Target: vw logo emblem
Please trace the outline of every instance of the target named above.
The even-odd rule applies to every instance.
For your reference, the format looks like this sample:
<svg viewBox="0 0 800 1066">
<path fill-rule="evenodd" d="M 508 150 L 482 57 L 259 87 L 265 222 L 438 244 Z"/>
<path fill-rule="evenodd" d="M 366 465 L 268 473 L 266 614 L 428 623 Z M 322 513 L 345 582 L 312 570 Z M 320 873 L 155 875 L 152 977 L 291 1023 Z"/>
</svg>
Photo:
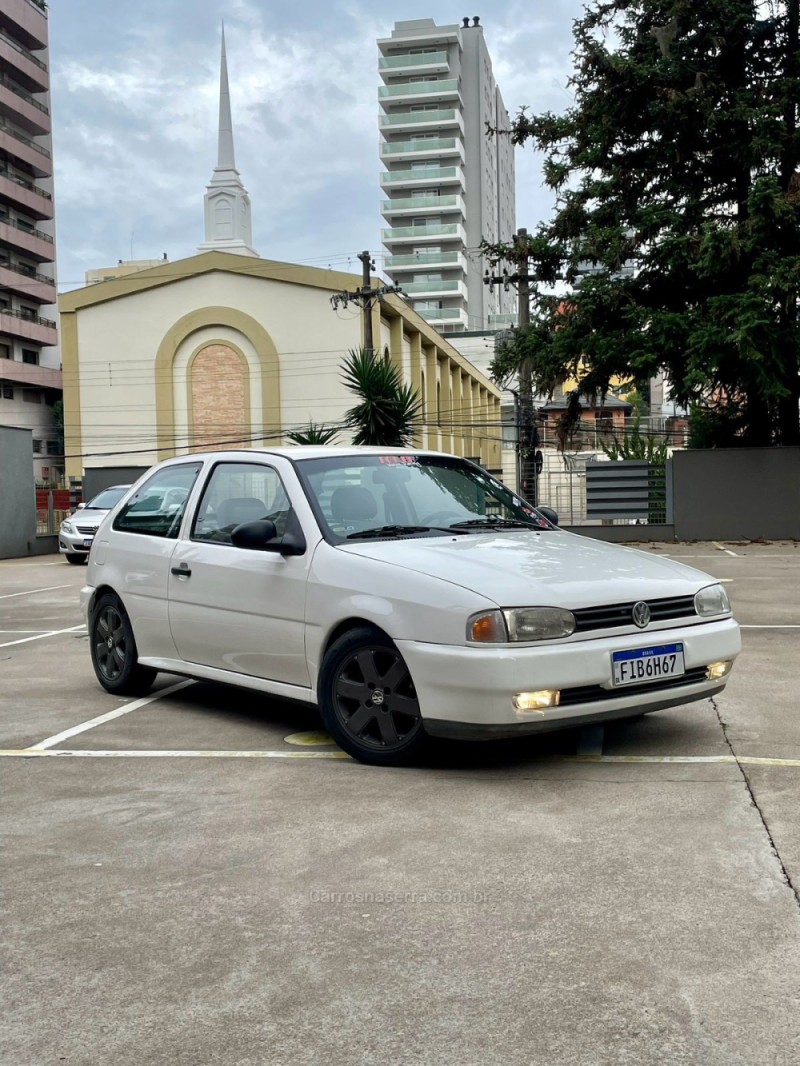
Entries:
<svg viewBox="0 0 800 1066">
<path fill-rule="evenodd" d="M 634 606 L 632 610 L 632 618 L 635 625 L 640 628 L 645 628 L 649 623 L 651 619 L 651 612 L 647 602 L 639 601 Z"/>
<path fill-rule="evenodd" d="M 373 704 L 379 706 L 383 704 L 384 700 L 384 693 L 382 689 L 376 688 L 372 694 L 372 700 Z"/>
</svg>

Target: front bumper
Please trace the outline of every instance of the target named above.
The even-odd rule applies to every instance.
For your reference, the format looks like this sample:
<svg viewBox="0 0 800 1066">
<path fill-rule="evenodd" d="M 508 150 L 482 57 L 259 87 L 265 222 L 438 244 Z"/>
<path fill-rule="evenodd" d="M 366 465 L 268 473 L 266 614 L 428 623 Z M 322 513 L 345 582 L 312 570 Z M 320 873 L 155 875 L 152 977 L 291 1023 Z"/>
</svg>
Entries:
<svg viewBox="0 0 800 1066">
<path fill-rule="evenodd" d="M 69 534 L 60 529 L 58 536 L 59 552 L 63 554 L 88 555 L 93 541 L 96 530 L 89 532 Z"/>
<path fill-rule="evenodd" d="M 730 618 L 719 621 L 624 635 L 537 646 L 447 646 L 408 641 L 396 641 L 413 678 L 428 733 L 466 737 L 514 735 L 524 732 L 538 732 L 640 714 L 705 698 L 720 692 L 728 679 L 707 681 L 702 669 L 712 662 L 735 659 L 742 647 L 738 624 Z M 638 685 L 629 690 L 612 686 L 611 653 L 667 643 L 683 642 L 687 675 L 669 682 Z M 540 712 L 518 712 L 512 704 L 513 694 L 544 689 L 560 689 L 564 704 Z M 581 690 L 575 699 L 568 696 L 570 690 Z"/>
</svg>

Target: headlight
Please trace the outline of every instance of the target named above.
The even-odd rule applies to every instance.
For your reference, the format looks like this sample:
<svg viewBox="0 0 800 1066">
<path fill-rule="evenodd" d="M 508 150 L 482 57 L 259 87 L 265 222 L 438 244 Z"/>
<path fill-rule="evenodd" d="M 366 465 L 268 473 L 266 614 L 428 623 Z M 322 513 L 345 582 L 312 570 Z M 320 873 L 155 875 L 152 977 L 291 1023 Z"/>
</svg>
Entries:
<svg viewBox="0 0 800 1066">
<path fill-rule="evenodd" d="M 575 618 L 571 612 L 560 608 L 546 607 L 529 607 L 485 612 L 471 617 L 467 626 L 467 642 L 486 643 L 526 642 L 556 639 L 571 635 L 575 629 Z"/>
<path fill-rule="evenodd" d="M 75 532 L 73 527 L 69 521 L 63 520 L 60 528 L 62 532 L 72 535 Z"/>
<path fill-rule="evenodd" d="M 702 617 L 710 617 L 730 613 L 731 608 L 728 596 L 723 586 L 719 584 L 713 584 L 702 589 L 695 595 L 694 601 L 697 614 Z"/>
</svg>

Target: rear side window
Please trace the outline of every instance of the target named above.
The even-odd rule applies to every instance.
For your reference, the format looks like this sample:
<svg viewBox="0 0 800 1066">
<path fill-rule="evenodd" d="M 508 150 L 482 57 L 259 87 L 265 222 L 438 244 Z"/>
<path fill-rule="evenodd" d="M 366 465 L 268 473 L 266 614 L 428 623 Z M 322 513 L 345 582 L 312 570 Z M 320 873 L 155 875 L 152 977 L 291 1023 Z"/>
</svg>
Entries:
<svg viewBox="0 0 800 1066">
<path fill-rule="evenodd" d="M 176 538 L 179 530 L 190 492 L 201 468 L 201 464 L 193 463 L 162 468 L 144 483 L 128 501 L 113 521 L 114 530 L 140 533 L 163 538 Z"/>
</svg>

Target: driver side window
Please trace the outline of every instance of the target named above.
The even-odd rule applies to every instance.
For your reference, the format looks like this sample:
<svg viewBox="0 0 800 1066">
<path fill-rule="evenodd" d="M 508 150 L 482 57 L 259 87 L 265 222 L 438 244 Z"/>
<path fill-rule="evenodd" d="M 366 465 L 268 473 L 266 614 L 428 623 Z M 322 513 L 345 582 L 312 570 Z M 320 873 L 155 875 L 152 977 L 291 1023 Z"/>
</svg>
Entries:
<svg viewBox="0 0 800 1066">
<path fill-rule="evenodd" d="M 284 534 L 290 510 L 289 501 L 278 473 L 271 467 L 260 464 L 240 463 L 220 463 L 213 471 L 202 497 L 192 533 L 192 540 L 224 544 L 232 544 L 231 533 L 240 524 L 269 518 L 275 523 L 277 537 Z"/>
</svg>

